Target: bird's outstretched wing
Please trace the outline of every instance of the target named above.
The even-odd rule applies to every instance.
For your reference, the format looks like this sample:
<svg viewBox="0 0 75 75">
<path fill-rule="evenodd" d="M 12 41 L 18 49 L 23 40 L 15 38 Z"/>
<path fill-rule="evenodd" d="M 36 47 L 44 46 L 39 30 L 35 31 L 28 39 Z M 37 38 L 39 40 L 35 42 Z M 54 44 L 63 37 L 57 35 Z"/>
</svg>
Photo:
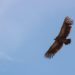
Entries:
<svg viewBox="0 0 75 75">
<path fill-rule="evenodd" d="M 63 45 L 63 42 L 59 43 L 58 41 L 55 41 L 53 44 L 45 54 L 45 57 L 50 58 L 54 56 L 60 49 Z"/>
<path fill-rule="evenodd" d="M 59 34 L 59 35 L 56 37 L 67 38 L 68 34 L 69 35 L 71 28 L 72 23 L 73 25 L 73 20 L 67 16 L 64 20 L 64 21 Z"/>
</svg>

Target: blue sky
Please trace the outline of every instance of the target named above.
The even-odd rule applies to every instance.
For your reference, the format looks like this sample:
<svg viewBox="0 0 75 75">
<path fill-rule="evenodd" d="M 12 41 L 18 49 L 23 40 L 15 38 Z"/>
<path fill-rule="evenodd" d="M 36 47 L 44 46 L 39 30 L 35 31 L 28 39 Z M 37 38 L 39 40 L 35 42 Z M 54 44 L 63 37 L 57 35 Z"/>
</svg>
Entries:
<svg viewBox="0 0 75 75">
<path fill-rule="evenodd" d="M 0 75 L 75 75 L 75 49 L 75 32 L 75 25 L 71 26 L 73 27 L 71 33 L 69 37 L 72 39 L 72 43 L 70 45 L 66 46 L 65 46 L 55 55 L 53 59 L 47 59 L 44 57 L 44 53 L 47 51 L 50 46 L 54 41 L 54 39 L 57 35 L 59 32 L 63 22 L 65 16 L 68 16 L 75 20 L 75 0 L 0 0 Z"/>
</svg>

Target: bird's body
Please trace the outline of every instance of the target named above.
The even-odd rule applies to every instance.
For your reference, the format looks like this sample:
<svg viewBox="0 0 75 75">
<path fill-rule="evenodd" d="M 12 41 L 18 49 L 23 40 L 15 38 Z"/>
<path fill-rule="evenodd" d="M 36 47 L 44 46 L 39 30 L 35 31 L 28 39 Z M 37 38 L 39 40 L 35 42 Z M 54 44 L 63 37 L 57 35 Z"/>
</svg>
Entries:
<svg viewBox="0 0 75 75">
<path fill-rule="evenodd" d="M 63 48 L 63 44 L 67 45 L 68 44 L 71 42 L 71 39 L 67 39 L 68 34 L 69 35 L 71 28 L 72 23 L 73 25 L 73 21 L 68 17 L 66 17 L 63 24 L 61 28 L 61 30 L 57 37 L 56 36 L 55 41 L 45 54 L 45 56 L 49 58 L 53 57 L 56 53 L 57 52 L 61 49 L 62 46 Z"/>
</svg>

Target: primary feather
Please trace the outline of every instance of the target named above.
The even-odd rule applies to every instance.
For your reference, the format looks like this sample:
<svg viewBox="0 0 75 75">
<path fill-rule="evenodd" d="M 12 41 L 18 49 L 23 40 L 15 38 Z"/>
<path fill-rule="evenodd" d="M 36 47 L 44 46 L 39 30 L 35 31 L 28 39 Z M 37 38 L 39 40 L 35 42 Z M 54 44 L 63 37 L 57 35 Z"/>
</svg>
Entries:
<svg viewBox="0 0 75 75">
<path fill-rule="evenodd" d="M 56 53 L 57 51 L 58 53 L 58 49 L 59 51 L 62 46 L 63 46 L 63 42 L 62 41 L 60 42 L 56 40 L 53 44 L 48 50 L 45 54 L 45 56 L 50 58 L 54 56 Z"/>
</svg>

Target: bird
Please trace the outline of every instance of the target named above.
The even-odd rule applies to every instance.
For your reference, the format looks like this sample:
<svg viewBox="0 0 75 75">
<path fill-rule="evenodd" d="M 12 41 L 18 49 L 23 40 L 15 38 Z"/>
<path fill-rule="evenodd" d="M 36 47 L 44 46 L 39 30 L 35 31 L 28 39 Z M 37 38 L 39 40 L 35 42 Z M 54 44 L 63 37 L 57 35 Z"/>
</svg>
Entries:
<svg viewBox="0 0 75 75">
<path fill-rule="evenodd" d="M 48 50 L 44 55 L 46 56 L 44 57 L 51 58 L 62 48 L 64 44 L 67 45 L 71 43 L 71 38 L 67 38 L 70 33 L 73 23 L 73 21 L 70 17 L 66 16 L 63 23 L 59 33 L 58 35 L 54 40 L 54 42 Z"/>
</svg>

